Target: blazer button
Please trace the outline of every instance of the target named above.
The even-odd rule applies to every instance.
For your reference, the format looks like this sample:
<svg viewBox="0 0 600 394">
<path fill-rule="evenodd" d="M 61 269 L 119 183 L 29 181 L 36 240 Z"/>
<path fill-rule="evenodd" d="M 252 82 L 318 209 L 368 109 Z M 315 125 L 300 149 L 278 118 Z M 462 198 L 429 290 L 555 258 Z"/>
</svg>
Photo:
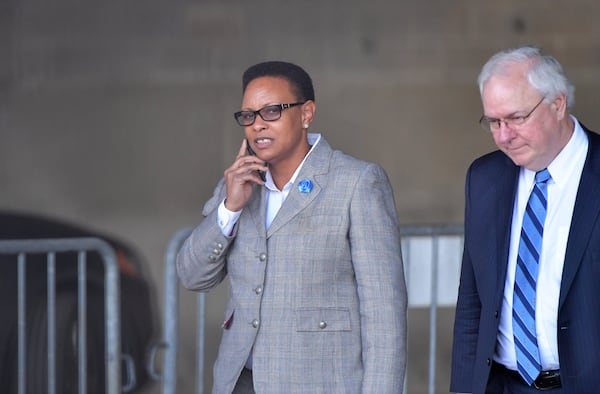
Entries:
<svg viewBox="0 0 600 394">
<path fill-rule="evenodd" d="M 495 310 L 494 317 L 497 318 L 498 318 L 498 314 L 499 315 L 497 310 L 496 312 Z"/>
<path fill-rule="evenodd" d="M 319 324 L 319 328 L 321 329 L 325 329 L 327 326 L 327 322 L 325 321 L 321 321 Z"/>
<path fill-rule="evenodd" d="M 491 359 L 489 358 L 487 358 L 486 363 L 489 367 L 491 364 Z"/>
<path fill-rule="evenodd" d="M 254 319 L 251 324 L 253 324 L 251 325 L 255 328 L 258 328 L 259 324 L 259 320 L 258 319 Z"/>
<path fill-rule="evenodd" d="M 219 242 L 216 244 L 216 246 L 219 250 L 223 250 L 223 244 Z"/>
</svg>

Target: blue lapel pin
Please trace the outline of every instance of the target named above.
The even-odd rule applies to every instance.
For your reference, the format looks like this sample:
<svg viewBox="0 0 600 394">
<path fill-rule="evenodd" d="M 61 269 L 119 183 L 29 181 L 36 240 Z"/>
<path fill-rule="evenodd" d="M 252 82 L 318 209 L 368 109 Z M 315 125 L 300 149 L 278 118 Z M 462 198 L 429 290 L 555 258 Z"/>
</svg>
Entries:
<svg viewBox="0 0 600 394">
<path fill-rule="evenodd" d="M 313 183 L 309 180 L 307 179 L 303 179 L 305 180 L 301 180 L 298 184 L 298 190 L 302 193 L 309 193 L 311 192 L 313 187 Z"/>
</svg>

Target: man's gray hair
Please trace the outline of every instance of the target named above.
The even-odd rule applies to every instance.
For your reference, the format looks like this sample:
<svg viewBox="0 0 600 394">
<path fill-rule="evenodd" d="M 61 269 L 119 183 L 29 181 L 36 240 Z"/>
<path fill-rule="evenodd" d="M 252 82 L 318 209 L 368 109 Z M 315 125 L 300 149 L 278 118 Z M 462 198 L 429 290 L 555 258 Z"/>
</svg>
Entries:
<svg viewBox="0 0 600 394">
<path fill-rule="evenodd" d="M 575 89 L 572 83 L 568 79 L 560 63 L 552 56 L 543 54 L 540 48 L 529 46 L 522 47 L 503 51 L 497 53 L 490 58 L 483 67 L 478 78 L 478 82 L 480 93 L 482 95 L 484 86 L 492 76 L 505 73 L 510 66 L 517 64 L 529 63 L 527 75 L 529 83 L 544 97 L 546 102 L 550 102 L 562 94 L 565 94 L 567 98 L 567 108 L 570 109 L 574 106 L 575 100 Z"/>
</svg>

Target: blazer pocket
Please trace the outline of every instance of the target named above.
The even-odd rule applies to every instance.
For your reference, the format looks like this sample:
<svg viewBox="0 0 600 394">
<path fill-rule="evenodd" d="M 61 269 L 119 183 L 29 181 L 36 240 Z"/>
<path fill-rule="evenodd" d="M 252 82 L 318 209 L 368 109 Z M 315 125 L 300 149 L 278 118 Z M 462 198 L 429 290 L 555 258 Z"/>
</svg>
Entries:
<svg viewBox="0 0 600 394">
<path fill-rule="evenodd" d="M 312 307 L 310 308 L 297 308 L 295 312 L 296 322 L 296 332 L 334 332 L 351 331 L 351 325 L 350 312 L 348 308 L 325 307 L 317 308 Z"/>
<path fill-rule="evenodd" d="M 298 226 L 304 229 L 311 230 L 319 230 L 325 228 L 338 228 L 342 225 L 343 221 L 343 217 L 336 215 L 330 215 L 308 214 L 298 218 Z"/>
</svg>

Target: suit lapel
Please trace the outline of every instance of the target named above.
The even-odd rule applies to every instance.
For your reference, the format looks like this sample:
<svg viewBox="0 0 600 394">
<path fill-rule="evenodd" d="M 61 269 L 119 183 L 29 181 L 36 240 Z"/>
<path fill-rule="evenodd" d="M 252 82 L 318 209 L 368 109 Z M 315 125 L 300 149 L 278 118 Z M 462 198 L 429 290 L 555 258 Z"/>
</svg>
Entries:
<svg viewBox="0 0 600 394">
<path fill-rule="evenodd" d="M 299 177 L 279 211 L 275 217 L 271 225 L 267 231 L 267 238 L 269 237 L 292 219 L 315 199 L 322 189 L 321 185 L 318 183 L 317 176 L 313 179 L 304 177 L 302 178 Z M 302 179 L 309 179 L 313 184 L 313 190 L 309 193 L 300 193 L 297 187 L 298 181 Z"/>
<path fill-rule="evenodd" d="M 509 158 L 505 157 L 506 163 L 501 174 L 499 174 L 496 185 L 498 198 L 496 207 L 493 208 L 496 210 L 496 245 L 498 245 L 497 254 L 497 280 L 496 285 L 498 290 L 494 293 L 501 297 L 504 290 L 508 263 L 508 257 L 510 246 L 510 238 L 514 204 L 518 181 L 519 167 L 515 166 Z"/>
<path fill-rule="evenodd" d="M 575 203 L 571 225 L 568 239 L 560 291 L 559 308 L 561 307 L 582 261 L 584 253 L 589 249 L 589 238 L 596 223 L 600 212 L 600 157 L 598 154 L 600 150 L 600 137 L 594 133 L 587 132 L 589 143 L 588 154 L 584 166 Z"/>
<path fill-rule="evenodd" d="M 306 208 L 320 193 L 326 182 L 330 158 L 332 149 L 322 136 L 321 139 L 315 148 L 310 154 L 306 160 L 290 192 L 279 211 L 276 215 L 267 232 L 267 238 L 277 231 L 296 216 L 300 212 Z M 305 179 L 311 181 L 314 188 L 309 192 L 305 193 L 298 191 L 298 183 Z"/>
<path fill-rule="evenodd" d="M 265 222 L 266 212 L 266 188 L 263 186 L 255 186 L 255 188 L 252 199 L 249 203 L 247 208 L 251 216 L 256 228 L 257 232 L 260 236 L 265 237 L 266 235 L 266 226 Z"/>
</svg>

